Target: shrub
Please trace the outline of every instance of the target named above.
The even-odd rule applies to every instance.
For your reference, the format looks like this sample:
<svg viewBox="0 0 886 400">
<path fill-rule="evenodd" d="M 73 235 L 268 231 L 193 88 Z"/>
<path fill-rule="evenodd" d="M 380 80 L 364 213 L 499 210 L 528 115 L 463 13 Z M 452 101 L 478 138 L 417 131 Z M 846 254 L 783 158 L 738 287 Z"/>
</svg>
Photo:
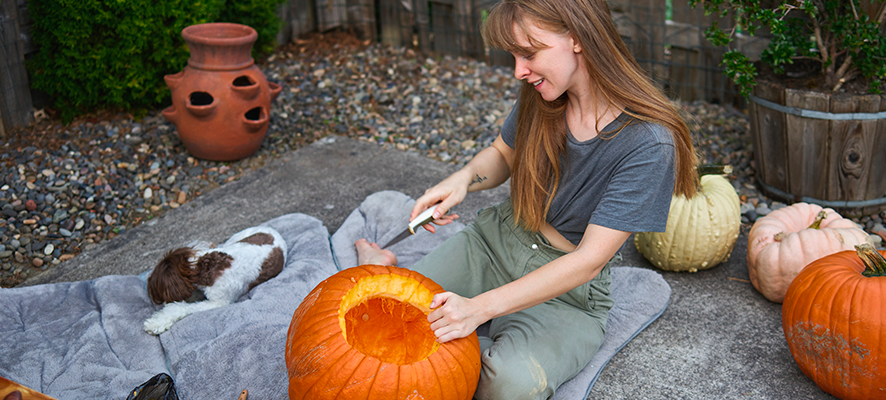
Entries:
<svg viewBox="0 0 886 400">
<path fill-rule="evenodd" d="M 795 60 L 812 60 L 818 64 L 823 83 L 829 90 L 836 91 L 846 83 L 859 76 L 868 80 L 870 92 L 878 92 L 886 79 L 886 37 L 880 27 L 886 20 L 886 5 L 880 0 L 868 1 L 878 7 L 869 6 L 870 15 L 865 13 L 860 0 L 792 0 L 783 1 L 739 0 L 689 0 L 692 6 L 701 3 L 704 7 L 706 14 L 715 13 L 725 17 L 731 10 L 737 26 L 753 35 L 757 29 L 769 28 L 773 39 L 763 53 L 761 62 L 771 67 L 776 74 L 783 74 L 787 65 L 793 64 Z M 724 57 L 725 71 L 741 88 L 743 95 L 748 95 L 755 84 L 756 69 L 749 59 L 737 50 L 729 50 Z M 715 23 L 705 34 L 714 45 L 725 45 L 731 42 L 735 29 L 720 30 Z"/>
<path fill-rule="evenodd" d="M 275 12 L 279 0 L 254 0 L 243 2 L 219 0 L 190 1 L 186 0 L 115 0 L 45 0 L 29 2 L 29 11 L 34 22 L 32 37 L 38 50 L 28 64 L 33 87 L 47 93 L 66 123 L 76 115 L 98 108 L 144 109 L 155 108 L 169 102 L 170 93 L 162 76 L 180 71 L 187 63 L 189 52 L 181 36 L 181 30 L 190 25 L 219 21 L 242 23 L 258 28 L 259 37 L 253 53 L 273 50 L 275 35 L 280 23 Z"/>
<path fill-rule="evenodd" d="M 216 22 L 231 22 L 246 25 L 254 28 L 258 34 L 258 39 L 253 48 L 254 57 L 260 54 L 266 54 L 272 52 L 276 45 L 275 38 L 281 26 L 281 22 L 277 15 L 277 4 L 281 3 L 285 0 L 230 0 L 222 10 Z"/>
</svg>

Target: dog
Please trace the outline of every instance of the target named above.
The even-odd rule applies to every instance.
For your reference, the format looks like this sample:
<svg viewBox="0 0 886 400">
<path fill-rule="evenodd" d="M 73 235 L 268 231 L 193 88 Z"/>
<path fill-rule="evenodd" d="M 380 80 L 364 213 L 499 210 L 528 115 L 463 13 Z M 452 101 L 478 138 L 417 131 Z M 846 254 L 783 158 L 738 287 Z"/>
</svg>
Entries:
<svg viewBox="0 0 886 400">
<path fill-rule="evenodd" d="M 177 321 L 191 314 L 224 306 L 232 303 L 255 286 L 272 278 L 281 272 L 286 262 L 287 246 L 280 233 L 269 227 L 260 226 L 248 228 L 235 234 L 219 247 L 213 247 L 210 243 L 197 241 L 185 247 L 170 250 L 156 266 L 147 280 L 147 291 L 152 301 L 157 304 L 165 304 L 163 308 L 155 312 L 144 324 L 144 330 L 150 334 L 158 335 L 166 331 Z M 191 303 L 186 302 L 193 294 L 195 288 L 201 290 L 206 300 Z"/>
</svg>

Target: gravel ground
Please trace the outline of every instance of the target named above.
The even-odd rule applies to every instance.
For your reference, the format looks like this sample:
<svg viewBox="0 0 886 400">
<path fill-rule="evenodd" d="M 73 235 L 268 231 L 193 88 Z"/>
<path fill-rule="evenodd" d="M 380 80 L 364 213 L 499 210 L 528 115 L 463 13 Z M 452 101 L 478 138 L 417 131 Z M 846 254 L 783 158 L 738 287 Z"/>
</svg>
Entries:
<svg viewBox="0 0 886 400">
<path fill-rule="evenodd" d="M 492 142 L 516 97 L 517 82 L 509 68 L 494 67 L 470 59 L 420 56 L 407 49 L 361 43 L 345 35 L 320 35 L 290 44 L 259 63 L 267 78 L 285 87 L 273 104 L 268 136 L 256 154 L 238 162 L 213 162 L 191 158 L 177 137 L 176 129 L 155 110 L 141 117 L 105 111 L 84 116 L 65 126 L 50 116 L 12 134 L 0 151 L 0 287 L 11 287 L 94 246 L 209 191 L 234 180 L 272 160 L 330 134 L 344 135 L 400 150 L 418 152 L 436 160 L 461 165 Z M 746 115 L 734 109 L 701 102 L 678 103 L 686 114 L 705 163 L 732 164 L 735 172 L 729 177 L 741 196 L 744 230 L 758 217 L 785 205 L 766 198 L 753 186 L 753 157 Z M 877 240 L 886 235 L 882 213 L 855 220 Z"/>
</svg>

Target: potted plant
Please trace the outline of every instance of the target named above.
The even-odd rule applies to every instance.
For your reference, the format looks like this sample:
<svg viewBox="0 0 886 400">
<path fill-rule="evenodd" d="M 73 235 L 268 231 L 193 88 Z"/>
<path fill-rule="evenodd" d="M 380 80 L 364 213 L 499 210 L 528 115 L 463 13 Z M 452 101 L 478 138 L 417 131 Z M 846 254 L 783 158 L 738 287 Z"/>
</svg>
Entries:
<svg viewBox="0 0 886 400">
<path fill-rule="evenodd" d="M 269 123 L 270 105 L 283 89 L 280 85 L 269 81 L 251 57 L 253 45 L 258 37 L 256 30 L 246 25 L 231 23 L 205 23 L 185 27 L 181 34 L 188 46 L 190 53 L 188 63 L 181 72 L 164 76 L 165 81 L 171 90 L 172 104 L 162 111 L 162 115 L 176 126 L 179 137 L 189 153 L 199 158 L 217 161 L 235 161 L 252 155 L 259 149 L 266 135 Z"/>
<path fill-rule="evenodd" d="M 766 194 L 791 202 L 804 201 L 839 209 L 845 214 L 860 215 L 886 209 L 886 181 L 879 172 L 886 167 L 886 137 L 886 96 L 882 95 L 886 78 L 886 37 L 882 28 L 886 18 L 886 3 L 882 0 L 689 0 L 692 7 L 703 5 L 706 14 L 716 13 L 734 23 L 722 28 L 715 23 L 704 34 L 715 45 L 728 46 L 738 32 L 754 35 L 763 34 L 771 41 L 758 60 L 752 60 L 738 49 L 728 49 L 723 59 L 724 70 L 749 100 L 748 107 L 755 150 L 756 181 Z"/>
</svg>

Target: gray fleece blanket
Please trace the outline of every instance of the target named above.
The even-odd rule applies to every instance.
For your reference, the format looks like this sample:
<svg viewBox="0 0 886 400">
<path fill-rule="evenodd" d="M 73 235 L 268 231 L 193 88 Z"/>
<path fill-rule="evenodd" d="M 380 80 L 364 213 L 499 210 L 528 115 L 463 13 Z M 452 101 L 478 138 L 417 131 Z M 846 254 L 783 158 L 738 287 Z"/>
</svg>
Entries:
<svg viewBox="0 0 886 400">
<path fill-rule="evenodd" d="M 357 265 L 353 243 L 360 237 L 384 243 L 403 228 L 413 200 L 399 192 L 379 192 L 368 197 L 332 236 L 319 220 L 303 214 L 288 214 L 263 223 L 278 230 L 286 240 L 289 249 L 286 267 L 278 276 L 252 289 L 234 304 L 188 316 L 158 337 L 145 334 L 141 325 L 157 308 L 146 295 L 145 276 L 108 276 L 88 281 L 51 284 L 0 290 L 0 375 L 59 399 L 125 399 L 129 391 L 162 371 L 171 375 L 182 400 L 234 398 L 245 388 L 251 399 L 286 399 L 288 381 L 284 358 L 287 330 L 294 311 L 311 288 L 340 269 Z M 658 273 L 645 269 L 624 267 L 612 269 L 614 305 L 602 349 L 586 368 L 557 392 L 556 399 L 585 399 L 606 362 L 632 338 L 665 311 L 671 290 Z M 435 236 L 425 231 L 394 246 L 400 265 L 406 268 L 464 226 L 454 223 L 439 230 Z"/>
</svg>

